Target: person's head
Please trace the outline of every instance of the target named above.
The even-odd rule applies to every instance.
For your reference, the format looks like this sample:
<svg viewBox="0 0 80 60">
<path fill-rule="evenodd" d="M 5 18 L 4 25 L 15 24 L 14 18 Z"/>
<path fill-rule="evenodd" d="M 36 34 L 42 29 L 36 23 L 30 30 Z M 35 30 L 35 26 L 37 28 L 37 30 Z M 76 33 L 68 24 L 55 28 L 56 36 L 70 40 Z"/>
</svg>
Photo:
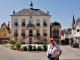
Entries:
<svg viewBox="0 0 80 60">
<path fill-rule="evenodd" d="M 54 44 L 54 38 L 50 38 L 50 43 L 53 44 Z"/>
</svg>

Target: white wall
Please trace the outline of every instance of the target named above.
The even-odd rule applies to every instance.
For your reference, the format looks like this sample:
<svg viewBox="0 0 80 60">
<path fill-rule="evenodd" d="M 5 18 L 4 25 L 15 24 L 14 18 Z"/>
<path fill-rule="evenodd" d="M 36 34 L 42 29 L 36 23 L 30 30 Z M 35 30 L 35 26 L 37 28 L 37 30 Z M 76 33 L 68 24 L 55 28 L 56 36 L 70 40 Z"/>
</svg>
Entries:
<svg viewBox="0 0 80 60">
<path fill-rule="evenodd" d="M 11 36 L 14 36 L 14 29 L 18 29 L 18 35 L 21 36 L 22 29 L 25 29 L 26 33 L 27 36 L 29 33 L 29 29 L 30 28 L 26 29 L 27 28 L 27 24 L 29 24 L 29 22 L 30 16 L 11 16 Z M 37 25 L 36 24 L 36 19 L 40 19 L 40 27 L 36 27 L 35 26 L 35 31 L 33 27 L 32 30 L 33 28 L 33 33 L 35 36 L 36 32 L 36 28 L 37 30 L 39 28 L 40 30 L 40 34 L 43 35 L 43 29 L 47 29 L 47 36 L 48 34 L 47 38 L 49 41 L 50 35 L 50 16 L 32 16 L 33 22 L 33 24 Z M 16 27 L 18 28 L 14 27 L 14 19 L 18 19 L 18 27 Z M 43 27 L 43 19 L 47 19 L 47 27 Z M 25 25 L 26 23 L 25 27 L 20 26 L 22 25 L 22 19 L 25 19 Z"/>
</svg>

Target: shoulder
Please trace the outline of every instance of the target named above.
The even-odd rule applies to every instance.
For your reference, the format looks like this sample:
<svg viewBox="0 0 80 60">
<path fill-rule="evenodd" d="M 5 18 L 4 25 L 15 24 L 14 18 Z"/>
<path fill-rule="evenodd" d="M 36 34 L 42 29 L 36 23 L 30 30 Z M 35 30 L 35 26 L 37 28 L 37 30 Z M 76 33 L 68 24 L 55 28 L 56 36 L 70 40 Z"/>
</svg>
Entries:
<svg viewBox="0 0 80 60">
<path fill-rule="evenodd" d="M 56 47 L 58 48 L 59 47 L 56 43 L 55 46 Z"/>
</svg>

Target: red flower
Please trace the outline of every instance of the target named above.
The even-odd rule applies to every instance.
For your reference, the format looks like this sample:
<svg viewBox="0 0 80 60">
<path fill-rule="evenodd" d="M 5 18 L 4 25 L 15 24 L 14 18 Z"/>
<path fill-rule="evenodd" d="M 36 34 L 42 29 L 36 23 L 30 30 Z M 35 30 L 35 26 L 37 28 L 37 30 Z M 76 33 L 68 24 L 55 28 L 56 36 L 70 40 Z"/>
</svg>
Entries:
<svg viewBox="0 0 80 60">
<path fill-rule="evenodd" d="M 19 51 L 23 50 L 21 49 L 23 48 L 18 48 Z"/>
</svg>

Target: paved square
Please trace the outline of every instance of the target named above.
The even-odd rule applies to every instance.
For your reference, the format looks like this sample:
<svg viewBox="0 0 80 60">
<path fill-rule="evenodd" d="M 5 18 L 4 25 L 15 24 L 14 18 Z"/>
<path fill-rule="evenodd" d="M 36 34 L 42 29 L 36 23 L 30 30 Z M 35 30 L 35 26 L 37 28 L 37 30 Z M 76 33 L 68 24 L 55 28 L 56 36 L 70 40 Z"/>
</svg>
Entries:
<svg viewBox="0 0 80 60">
<path fill-rule="evenodd" d="M 1 44 L 0 46 L 0 60 L 47 60 L 46 53 L 47 52 L 27 52 L 17 51 L 11 50 L 2 46 Z M 80 60 L 80 50 L 78 49 L 72 48 L 69 46 L 60 46 L 60 48 L 61 48 L 63 52 L 61 56 L 60 55 L 60 60 L 70 59 L 74 60 L 72 59 Z"/>
</svg>

